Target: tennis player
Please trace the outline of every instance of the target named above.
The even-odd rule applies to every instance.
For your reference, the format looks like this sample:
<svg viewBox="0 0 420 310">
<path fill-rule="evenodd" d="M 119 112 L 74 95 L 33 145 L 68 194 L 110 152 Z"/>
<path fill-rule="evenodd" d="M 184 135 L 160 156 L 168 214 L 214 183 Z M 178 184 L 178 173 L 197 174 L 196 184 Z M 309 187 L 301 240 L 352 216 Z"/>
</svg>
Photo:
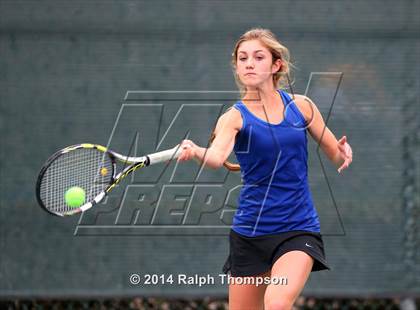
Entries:
<svg viewBox="0 0 420 310">
<path fill-rule="evenodd" d="M 232 278 L 243 277 L 256 281 L 230 281 L 229 286 L 229 310 L 258 309 L 290 309 L 301 292 L 311 272 L 329 269 L 325 257 L 319 219 L 311 197 L 308 181 L 307 131 L 341 173 L 352 161 L 352 150 L 344 135 L 338 142 L 333 133 L 327 128 L 316 105 L 306 96 L 289 94 L 284 90 L 287 86 L 291 63 L 288 49 L 278 41 L 273 33 L 266 29 L 252 29 L 240 37 L 234 48 L 232 62 L 236 80 L 241 92 L 241 99 L 219 118 L 214 132 L 215 136 L 212 144 L 207 148 L 200 147 L 190 140 L 183 140 L 181 146 L 183 150 L 178 161 L 195 159 L 215 169 L 224 165 L 233 149 L 239 163 L 243 182 L 230 234 L 230 254 L 222 270 Z M 257 278 L 269 279 L 268 283 L 257 285 Z M 270 281 L 275 278 L 283 281 Z"/>
</svg>

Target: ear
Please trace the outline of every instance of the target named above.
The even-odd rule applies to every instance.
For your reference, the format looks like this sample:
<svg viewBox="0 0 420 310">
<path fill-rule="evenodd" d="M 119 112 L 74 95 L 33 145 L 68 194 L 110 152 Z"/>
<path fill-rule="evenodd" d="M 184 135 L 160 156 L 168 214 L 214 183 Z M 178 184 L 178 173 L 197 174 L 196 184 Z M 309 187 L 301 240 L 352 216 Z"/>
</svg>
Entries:
<svg viewBox="0 0 420 310">
<path fill-rule="evenodd" d="M 280 59 L 278 59 L 273 63 L 272 68 L 272 74 L 274 74 L 280 71 L 282 66 L 282 60 Z"/>
</svg>

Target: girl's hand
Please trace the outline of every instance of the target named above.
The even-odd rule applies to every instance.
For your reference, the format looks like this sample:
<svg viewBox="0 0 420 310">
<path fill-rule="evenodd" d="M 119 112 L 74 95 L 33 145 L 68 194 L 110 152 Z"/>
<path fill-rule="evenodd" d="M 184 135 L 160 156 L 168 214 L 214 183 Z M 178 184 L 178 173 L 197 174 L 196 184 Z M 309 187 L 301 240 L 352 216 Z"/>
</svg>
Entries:
<svg viewBox="0 0 420 310">
<path fill-rule="evenodd" d="M 197 149 L 198 147 L 195 143 L 190 140 L 183 140 L 181 143 L 180 147 L 182 151 L 181 152 L 180 156 L 178 157 L 177 162 L 185 161 L 190 160 L 195 158 Z"/>
<path fill-rule="evenodd" d="M 347 140 L 346 136 L 343 136 L 338 142 L 338 148 L 340 153 L 339 154 L 342 160 L 344 160 L 344 162 L 338 169 L 338 173 L 341 173 L 341 171 L 349 167 L 349 166 L 352 161 L 352 150 L 350 146 L 347 142 Z"/>
</svg>

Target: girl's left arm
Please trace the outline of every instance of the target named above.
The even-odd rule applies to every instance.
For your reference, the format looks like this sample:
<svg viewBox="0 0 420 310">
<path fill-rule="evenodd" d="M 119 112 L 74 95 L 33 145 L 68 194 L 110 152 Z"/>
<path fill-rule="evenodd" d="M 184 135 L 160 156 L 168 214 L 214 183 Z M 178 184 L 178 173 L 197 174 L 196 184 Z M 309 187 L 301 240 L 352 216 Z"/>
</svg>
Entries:
<svg viewBox="0 0 420 310">
<path fill-rule="evenodd" d="M 352 161 L 352 148 L 347 142 L 347 137 L 343 136 L 338 142 L 334 135 L 325 124 L 322 116 L 315 104 L 308 97 L 300 95 L 295 95 L 295 102 L 306 119 L 309 132 L 313 138 L 321 147 L 321 148 L 327 156 L 338 168 L 339 173 L 343 170 L 349 167 Z"/>
</svg>

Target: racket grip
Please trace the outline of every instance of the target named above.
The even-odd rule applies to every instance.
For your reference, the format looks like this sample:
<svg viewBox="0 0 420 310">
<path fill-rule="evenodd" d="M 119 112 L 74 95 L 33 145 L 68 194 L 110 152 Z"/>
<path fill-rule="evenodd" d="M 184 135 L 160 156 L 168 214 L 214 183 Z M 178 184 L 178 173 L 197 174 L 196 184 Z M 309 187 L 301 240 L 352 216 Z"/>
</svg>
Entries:
<svg viewBox="0 0 420 310">
<path fill-rule="evenodd" d="M 168 150 L 163 151 L 147 155 L 149 159 L 149 165 L 151 165 L 166 161 L 170 161 L 169 160 L 178 158 L 182 151 L 179 144 L 173 148 Z"/>
</svg>

